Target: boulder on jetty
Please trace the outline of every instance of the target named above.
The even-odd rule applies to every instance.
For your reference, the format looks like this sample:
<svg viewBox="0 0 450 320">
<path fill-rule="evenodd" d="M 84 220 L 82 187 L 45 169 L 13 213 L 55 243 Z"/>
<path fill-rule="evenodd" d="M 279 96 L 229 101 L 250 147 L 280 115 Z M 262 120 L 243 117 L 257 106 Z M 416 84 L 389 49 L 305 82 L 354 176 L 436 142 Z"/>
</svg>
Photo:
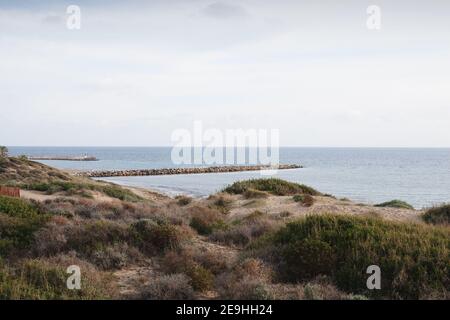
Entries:
<svg viewBox="0 0 450 320">
<path fill-rule="evenodd" d="M 294 164 L 285 164 L 283 165 L 279 165 L 274 167 L 266 165 L 242 166 L 225 166 L 203 167 L 195 167 L 173 168 L 149 169 L 123 170 L 97 170 L 85 172 L 78 172 L 74 175 L 80 176 L 95 177 L 107 177 L 130 176 L 142 176 L 165 175 L 188 174 L 213 173 L 248 171 L 271 170 L 282 170 L 303 168 L 302 166 Z"/>
</svg>

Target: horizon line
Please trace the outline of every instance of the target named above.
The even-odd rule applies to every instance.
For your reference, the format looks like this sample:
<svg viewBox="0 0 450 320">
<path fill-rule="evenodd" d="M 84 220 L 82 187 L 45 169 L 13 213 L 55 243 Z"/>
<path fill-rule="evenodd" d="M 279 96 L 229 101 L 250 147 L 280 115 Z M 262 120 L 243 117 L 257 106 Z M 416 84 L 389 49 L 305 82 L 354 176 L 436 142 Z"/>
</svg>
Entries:
<svg viewBox="0 0 450 320">
<path fill-rule="evenodd" d="M 6 145 L 6 147 L 11 148 L 21 147 L 30 148 L 173 148 L 176 146 L 164 145 L 132 145 L 128 146 L 124 145 L 60 145 Z M 309 146 L 287 145 L 277 146 L 280 148 L 319 148 L 352 149 L 420 149 L 450 149 L 450 146 L 426 146 L 428 147 L 420 146 Z M 175 147 L 184 148 L 188 147 L 193 148 L 205 147 L 218 148 L 273 148 L 270 146 L 177 146 Z"/>
</svg>

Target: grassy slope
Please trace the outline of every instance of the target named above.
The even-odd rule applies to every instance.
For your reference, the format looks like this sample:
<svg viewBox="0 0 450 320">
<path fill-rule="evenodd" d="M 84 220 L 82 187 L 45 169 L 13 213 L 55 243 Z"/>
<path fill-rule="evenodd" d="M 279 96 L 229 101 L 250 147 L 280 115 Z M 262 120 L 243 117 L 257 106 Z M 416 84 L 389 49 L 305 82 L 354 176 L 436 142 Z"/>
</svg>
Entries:
<svg viewBox="0 0 450 320">
<path fill-rule="evenodd" d="M 11 186 L 16 186 L 24 189 L 42 192 L 49 194 L 57 194 L 70 196 L 77 195 L 87 198 L 92 198 L 92 191 L 99 192 L 106 196 L 122 200 L 131 201 L 137 201 L 142 200 L 139 196 L 128 190 L 113 184 L 98 182 L 91 179 L 79 177 L 74 177 L 60 170 L 55 169 L 40 163 L 19 158 L 5 158 L 0 160 L 0 184 Z"/>
</svg>

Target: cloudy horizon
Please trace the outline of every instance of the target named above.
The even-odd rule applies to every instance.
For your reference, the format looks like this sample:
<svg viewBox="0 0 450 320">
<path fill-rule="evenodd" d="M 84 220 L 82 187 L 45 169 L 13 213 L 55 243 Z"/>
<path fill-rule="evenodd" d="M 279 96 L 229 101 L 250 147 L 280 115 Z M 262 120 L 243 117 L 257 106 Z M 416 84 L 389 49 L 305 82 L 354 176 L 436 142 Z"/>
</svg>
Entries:
<svg viewBox="0 0 450 320">
<path fill-rule="evenodd" d="M 202 121 L 204 128 L 231 129 L 279 129 L 281 146 L 372 147 L 450 147 L 450 3 L 443 1 L 341 1 L 286 1 L 253 0 L 235 1 L 215 0 L 129 1 L 0 1 L 0 144 L 14 146 L 170 146 L 172 132 L 181 128 L 192 130 L 194 121 Z M 81 30 L 69 30 L 66 26 L 68 5 L 78 5 L 81 10 Z M 368 5 L 381 7 L 381 30 L 369 30 L 366 25 Z"/>
</svg>

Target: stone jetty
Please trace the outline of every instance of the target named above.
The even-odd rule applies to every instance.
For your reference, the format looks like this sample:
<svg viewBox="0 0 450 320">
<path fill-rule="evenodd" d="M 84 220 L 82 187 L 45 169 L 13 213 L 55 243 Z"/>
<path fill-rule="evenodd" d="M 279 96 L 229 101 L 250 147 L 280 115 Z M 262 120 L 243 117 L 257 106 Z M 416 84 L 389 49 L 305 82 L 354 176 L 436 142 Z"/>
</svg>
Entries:
<svg viewBox="0 0 450 320">
<path fill-rule="evenodd" d="M 73 156 L 75 157 L 67 156 L 32 156 L 26 157 L 30 160 L 55 160 L 74 161 L 98 161 L 98 159 L 97 158 L 93 156 L 89 156 L 85 155 L 86 156 Z"/>
<path fill-rule="evenodd" d="M 74 174 L 78 176 L 95 177 L 109 177 L 132 176 L 143 176 L 166 175 L 189 174 L 212 173 L 234 172 L 245 171 L 255 171 L 273 169 L 281 170 L 302 168 L 302 166 L 294 164 L 283 164 L 276 167 L 272 167 L 265 165 L 243 166 L 224 166 L 202 167 L 169 168 L 153 169 L 120 170 L 98 170 L 78 172 Z"/>
</svg>

